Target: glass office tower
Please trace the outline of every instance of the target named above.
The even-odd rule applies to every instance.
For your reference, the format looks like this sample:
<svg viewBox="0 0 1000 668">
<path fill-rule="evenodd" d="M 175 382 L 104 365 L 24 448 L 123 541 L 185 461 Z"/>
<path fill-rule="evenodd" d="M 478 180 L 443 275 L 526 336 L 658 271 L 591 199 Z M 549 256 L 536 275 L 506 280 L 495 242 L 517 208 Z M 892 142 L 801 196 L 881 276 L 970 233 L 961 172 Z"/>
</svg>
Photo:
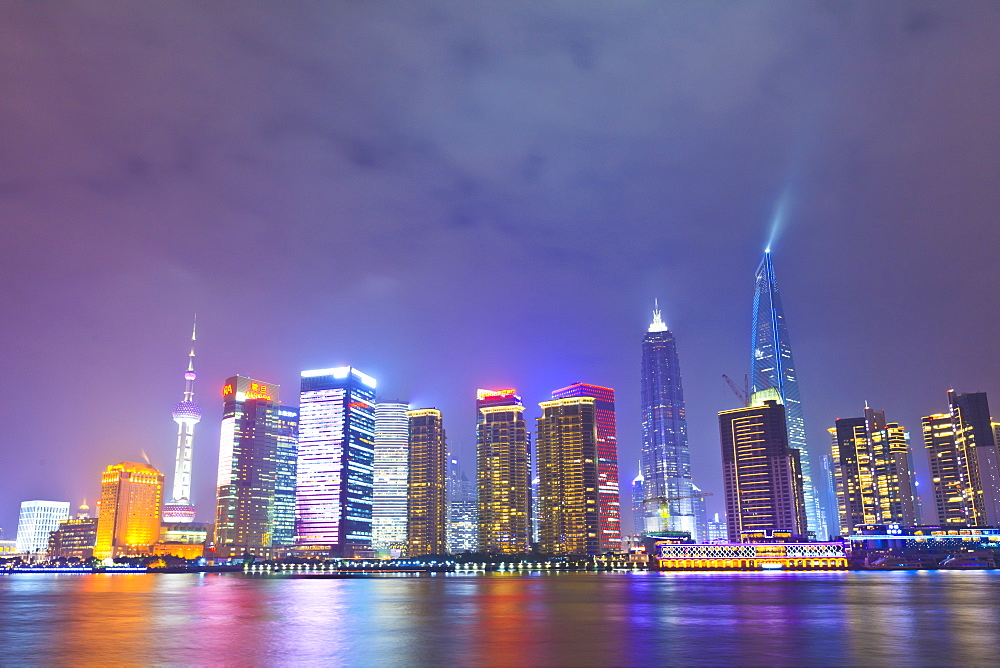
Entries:
<svg viewBox="0 0 1000 668">
<path fill-rule="evenodd" d="M 641 400 L 642 422 L 642 474 L 646 496 L 644 526 L 648 532 L 669 531 L 687 531 L 694 537 L 696 533 L 685 404 L 678 356 L 674 336 L 664 323 L 657 303 L 654 308 L 652 321 L 642 343 L 642 369 Z"/>
<path fill-rule="evenodd" d="M 16 552 L 28 555 L 44 556 L 48 546 L 50 533 L 59 529 L 59 524 L 69 518 L 70 503 L 40 500 L 34 500 L 21 502 L 16 539 Z"/>
<path fill-rule="evenodd" d="M 825 540 L 829 534 L 825 513 L 820 507 L 818 491 L 813 481 L 813 472 L 806 438 L 804 420 L 797 377 L 784 314 L 775 279 L 769 248 L 765 253 L 756 273 L 753 313 L 750 373 L 751 393 L 771 388 L 777 389 L 786 414 L 789 446 L 800 452 L 806 513 L 809 530 L 813 531 L 817 539 Z"/>
<path fill-rule="evenodd" d="M 373 492 L 373 547 L 379 550 L 402 549 L 407 540 L 407 497 L 409 420 L 406 413 L 410 408 L 409 404 L 398 402 L 379 402 L 375 408 L 375 442 Z"/>
<path fill-rule="evenodd" d="M 372 515 L 373 491 L 375 379 L 351 366 L 302 371 L 301 382 L 296 517 L 297 545 L 311 548 L 314 552 L 336 557 L 372 557 Z"/>
<path fill-rule="evenodd" d="M 241 376 L 228 378 L 223 387 L 223 411 L 218 472 L 215 541 L 219 555 L 223 557 L 239 557 L 245 553 L 264 558 L 272 557 L 276 547 L 293 545 L 294 539 L 294 500 L 296 455 L 297 409 L 280 405 L 279 385 Z"/>
<path fill-rule="evenodd" d="M 449 520 L 447 537 L 448 545 L 448 551 L 452 553 L 475 552 L 477 548 L 477 532 L 478 516 L 476 488 L 475 481 L 470 480 L 460 466 L 457 457 L 451 456 L 449 466 L 448 492 L 449 506 Z"/>
</svg>

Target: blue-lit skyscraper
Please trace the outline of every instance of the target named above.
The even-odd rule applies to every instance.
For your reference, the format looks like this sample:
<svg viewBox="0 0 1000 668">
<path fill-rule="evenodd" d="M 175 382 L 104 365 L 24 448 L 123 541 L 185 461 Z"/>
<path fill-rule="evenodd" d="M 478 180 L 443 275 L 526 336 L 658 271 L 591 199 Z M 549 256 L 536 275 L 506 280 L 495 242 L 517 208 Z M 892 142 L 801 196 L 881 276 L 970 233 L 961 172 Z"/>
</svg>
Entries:
<svg viewBox="0 0 1000 668">
<path fill-rule="evenodd" d="M 750 373 L 751 393 L 770 388 L 777 389 L 786 413 L 789 447 L 798 450 L 801 465 L 808 529 L 816 534 L 816 539 L 826 539 L 828 535 L 825 515 L 819 503 L 819 495 L 813 480 L 813 471 L 807 444 L 798 381 L 789 340 L 786 322 L 776 283 L 769 249 L 767 249 L 757 270 L 753 307 L 752 339 Z"/>
<path fill-rule="evenodd" d="M 693 537 L 696 532 L 685 407 L 679 363 L 674 336 L 663 322 L 660 309 L 656 303 L 653 313 L 653 319 L 643 340 L 642 349 L 641 409 L 642 413 L 642 475 L 646 496 L 646 531 L 688 531 Z"/>
<path fill-rule="evenodd" d="M 372 555 L 372 529 L 375 379 L 351 367 L 341 367 L 301 372 L 301 383 L 296 515 L 297 543 L 332 556 L 359 557 Z"/>
</svg>

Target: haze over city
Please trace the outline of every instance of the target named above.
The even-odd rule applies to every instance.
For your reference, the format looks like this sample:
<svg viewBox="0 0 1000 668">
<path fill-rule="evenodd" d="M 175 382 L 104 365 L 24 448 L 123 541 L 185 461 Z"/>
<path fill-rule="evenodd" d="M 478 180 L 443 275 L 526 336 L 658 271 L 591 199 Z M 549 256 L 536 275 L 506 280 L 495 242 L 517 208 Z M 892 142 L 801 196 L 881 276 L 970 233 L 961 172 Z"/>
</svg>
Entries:
<svg viewBox="0 0 1000 668">
<path fill-rule="evenodd" d="M 428 2 L 299 6 L 180 3 L 134 6 L 127 14 L 90 3 L 9 5 L 1 17 L 0 208 L 6 325 L 0 335 L 9 394 L 4 413 L 0 523 L 10 538 L 21 499 L 93 500 L 106 464 L 147 457 L 169 472 L 176 442 L 170 409 L 181 397 L 191 320 L 198 312 L 198 399 L 205 413 L 195 439 L 194 500 L 201 520 L 211 521 L 223 379 L 238 373 L 281 384 L 286 400 L 295 400 L 301 370 L 351 364 L 378 379 L 380 397 L 441 408 L 452 449 L 472 462 L 476 387 L 517 387 L 528 408 L 529 424 L 551 391 L 578 380 L 616 388 L 622 489 L 635 473 L 639 450 L 639 346 L 656 297 L 677 340 L 685 389 L 695 483 L 721 493 L 717 411 L 738 406 L 720 374 L 740 380 L 748 368 L 753 273 L 769 242 L 796 355 L 809 443 L 824 448 L 835 418 L 858 416 L 866 399 L 911 430 L 918 472 L 926 467 L 919 437 L 919 416 L 945 410 L 947 389 L 1000 395 L 1000 358 L 994 353 L 998 288 L 997 164 L 1000 142 L 994 118 L 1000 99 L 996 5 L 968 2 L 961 13 L 931 4 L 705 4 L 555 5 Z"/>
</svg>

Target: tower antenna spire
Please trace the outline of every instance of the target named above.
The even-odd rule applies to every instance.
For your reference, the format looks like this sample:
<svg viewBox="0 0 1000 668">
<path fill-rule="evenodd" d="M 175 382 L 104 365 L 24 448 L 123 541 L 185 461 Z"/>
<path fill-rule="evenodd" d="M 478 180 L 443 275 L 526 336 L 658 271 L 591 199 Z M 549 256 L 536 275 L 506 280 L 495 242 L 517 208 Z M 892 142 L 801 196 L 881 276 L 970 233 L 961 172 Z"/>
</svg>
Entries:
<svg viewBox="0 0 1000 668">
<path fill-rule="evenodd" d="M 195 312 L 191 338 L 191 347 L 189 355 L 189 359 L 188 372 L 194 372 L 195 342 L 196 344 L 197 319 L 197 315 Z"/>
<path fill-rule="evenodd" d="M 658 304 L 658 298 L 654 298 L 653 318 L 648 330 L 650 332 L 661 332 L 669 330 L 662 319 L 662 313 Z"/>
</svg>

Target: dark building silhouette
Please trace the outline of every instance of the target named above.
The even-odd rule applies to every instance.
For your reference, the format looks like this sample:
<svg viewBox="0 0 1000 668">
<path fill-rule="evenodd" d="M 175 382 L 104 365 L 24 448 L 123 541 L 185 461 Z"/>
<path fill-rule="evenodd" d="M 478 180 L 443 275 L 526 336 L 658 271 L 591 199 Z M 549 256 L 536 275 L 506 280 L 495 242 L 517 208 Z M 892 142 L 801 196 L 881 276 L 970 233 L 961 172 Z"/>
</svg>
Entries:
<svg viewBox="0 0 1000 668">
<path fill-rule="evenodd" d="M 778 532 L 800 537 L 805 535 L 806 524 L 799 451 L 788 446 L 785 411 L 775 390 L 771 389 L 752 394 L 751 405 L 719 413 L 729 540 L 734 541 L 746 540 L 749 534 L 767 535 Z"/>
</svg>

